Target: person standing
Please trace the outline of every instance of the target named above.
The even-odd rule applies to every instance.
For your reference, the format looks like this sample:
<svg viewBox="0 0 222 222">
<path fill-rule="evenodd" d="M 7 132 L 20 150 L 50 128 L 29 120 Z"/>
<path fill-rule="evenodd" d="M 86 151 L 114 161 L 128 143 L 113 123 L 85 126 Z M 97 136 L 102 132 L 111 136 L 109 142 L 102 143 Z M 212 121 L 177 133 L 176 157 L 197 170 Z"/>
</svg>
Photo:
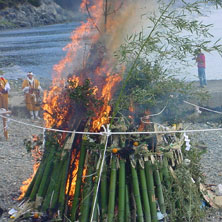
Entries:
<svg viewBox="0 0 222 222">
<path fill-rule="evenodd" d="M 8 93 L 10 89 L 10 85 L 8 81 L 8 80 L 3 77 L 3 73 L 4 72 L 0 71 L 0 108 L 2 108 L 6 110 L 8 110 Z"/>
<path fill-rule="evenodd" d="M 34 120 L 34 118 L 39 119 L 40 119 L 39 114 L 40 107 L 41 105 L 40 96 L 40 92 L 42 92 L 43 91 L 40 85 L 40 81 L 34 78 L 34 74 L 32 72 L 28 72 L 27 74 L 27 78 L 23 81 L 22 86 L 23 92 L 25 93 L 25 97 L 26 107 L 30 114 L 31 119 Z"/>
<path fill-rule="evenodd" d="M 197 53 L 195 60 L 196 59 L 198 70 L 198 75 L 200 83 L 200 87 L 203 87 L 207 85 L 206 79 L 206 75 L 205 71 L 206 65 L 205 57 L 204 53 L 202 53 L 201 49 L 199 49 L 195 52 Z"/>
</svg>

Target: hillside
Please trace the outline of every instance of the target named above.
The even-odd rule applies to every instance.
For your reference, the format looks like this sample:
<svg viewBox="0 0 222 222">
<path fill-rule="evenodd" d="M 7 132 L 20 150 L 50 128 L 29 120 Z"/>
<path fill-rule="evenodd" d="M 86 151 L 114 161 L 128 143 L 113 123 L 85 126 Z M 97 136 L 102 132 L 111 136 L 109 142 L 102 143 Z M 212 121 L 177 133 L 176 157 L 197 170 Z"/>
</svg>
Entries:
<svg viewBox="0 0 222 222">
<path fill-rule="evenodd" d="M 7 29 L 25 27 L 31 27 L 45 25 L 60 23 L 76 20 L 81 20 L 82 14 L 78 12 L 78 4 L 72 5 L 72 10 L 65 9 L 68 5 L 67 4 L 62 7 L 54 1 L 50 0 L 10 0 L 4 1 L 6 0 L 0 0 L 0 29 Z"/>
<path fill-rule="evenodd" d="M 36 7 L 39 7 L 41 5 L 41 1 L 39 0 L 0 0 L 0 10 L 4 9 L 8 7 L 17 7 L 18 5 L 22 5 L 28 2 L 30 4 Z"/>
</svg>

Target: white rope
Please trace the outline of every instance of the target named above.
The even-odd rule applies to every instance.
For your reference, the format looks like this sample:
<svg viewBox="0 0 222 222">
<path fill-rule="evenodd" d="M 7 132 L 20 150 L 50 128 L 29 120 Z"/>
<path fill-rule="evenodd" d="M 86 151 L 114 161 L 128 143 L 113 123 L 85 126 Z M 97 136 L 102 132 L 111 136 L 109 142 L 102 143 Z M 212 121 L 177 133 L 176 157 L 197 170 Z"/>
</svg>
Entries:
<svg viewBox="0 0 222 222">
<path fill-rule="evenodd" d="M 200 108 L 204 110 L 208 110 L 207 111 L 219 114 L 222 114 L 222 112 L 217 111 L 203 107 L 189 102 L 184 100 L 183 102 L 185 103 L 193 106 L 196 107 L 198 112 L 200 113 L 202 112 L 198 109 Z M 162 114 L 162 113 L 166 108 L 168 104 L 168 101 L 167 103 L 164 107 L 159 113 L 147 115 L 148 116 L 141 117 L 141 121 L 144 123 L 149 123 L 144 120 L 142 119 L 148 119 L 153 116 L 156 116 Z"/>
<path fill-rule="evenodd" d="M 93 221 L 93 217 L 96 204 L 97 200 L 98 192 L 101 179 L 102 172 L 103 170 L 103 166 L 105 161 L 106 155 L 106 153 L 108 142 L 109 137 L 111 134 L 109 127 L 109 123 L 107 126 L 107 130 L 104 125 L 102 126 L 105 132 L 106 132 L 105 136 L 106 134 L 106 141 L 104 150 L 101 164 L 99 171 L 99 175 L 98 182 L 96 190 L 95 198 L 93 202 L 92 212 L 91 216 L 90 221 L 91 222 Z"/>
<path fill-rule="evenodd" d="M 203 132 L 218 131 L 222 131 L 222 128 L 205 129 L 181 130 L 177 130 L 155 131 L 141 132 L 137 131 L 133 132 L 106 132 L 108 131 L 101 132 L 95 133 L 97 132 L 86 132 L 70 131 L 54 129 L 50 128 L 46 128 L 30 124 L 15 120 L 7 117 L 7 119 L 10 119 L 11 121 L 19 123 L 24 125 L 31 126 L 36 128 L 43 129 L 51 131 L 68 133 L 72 134 L 74 133 L 78 134 L 91 135 L 102 135 L 100 136 L 107 135 L 130 135 L 147 134 L 163 134 L 180 133 L 188 133 Z M 1 115 L 0 115 L 1 118 L 3 116 Z M 4 117 L 5 119 L 5 116 Z"/>
<path fill-rule="evenodd" d="M 195 107 L 201 108 L 201 109 L 209 111 L 209 112 L 213 112 L 218 114 L 222 114 L 222 112 L 217 111 L 203 107 L 200 106 L 189 102 L 184 100 L 183 102 L 187 104 L 191 105 Z"/>
<path fill-rule="evenodd" d="M 44 150 L 45 146 L 45 140 L 46 138 L 45 133 L 46 129 L 44 128 L 43 128 L 43 142 L 42 147 Z"/>
<path fill-rule="evenodd" d="M 187 133 L 200 132 L 217 131 L 222 131 L 222 128 L 216 128 L 212 129 L 204 129 L 194 130 L 196 129 L 192 130 L 176 130 L 162 131 L 158 131 L 142 132 L 111 132 L 111 135 L 130 135 L 147 134 L 163 134 L 180 133 Z"/>
<path fill-rule="evenodd" d="M 21 124 L 28 126 L 30 126 L 34 128 L 43 129 L 50 131 L 60 132 L 69 133 L 73 134 L 74 132 L 72 131 L 63 130 L 48 128 L 43 127 L 27 123 L 23 122 L 10 118 L 6 117 L 8 118 L 4 117 L 6 116 L 0 115 L 0 117 L 5 118 L 11 121 Z M 79 134 L 94 135 L 102 135 L 105 133 L 103 132 L 99 133 L 87 132 L 75 132 L 75 133 Z"/>
</svg>

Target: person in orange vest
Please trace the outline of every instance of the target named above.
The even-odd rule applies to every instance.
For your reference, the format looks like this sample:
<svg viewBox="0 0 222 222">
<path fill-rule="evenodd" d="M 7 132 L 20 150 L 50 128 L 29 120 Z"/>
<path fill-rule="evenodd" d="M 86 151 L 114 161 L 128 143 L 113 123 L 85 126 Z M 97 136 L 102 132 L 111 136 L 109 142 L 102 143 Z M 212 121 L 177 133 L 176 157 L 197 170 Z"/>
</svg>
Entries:
<svg viewBox="0 0 222 222">
<path fill-rule="evenodd" d="M 22 88 L 25 95 L 25 97 L 26 107 L 30 114 L 31 119 L 34 120 L 36 117 L 36 119 L 40 119 L 39 115 L 39 111 L 41 106 L 41 102 L 40 93 L 41 92 L 43 91 L 40 85 L 40 81 L 34 78 L 34 74 L 32 72 L 28 72 L 27 74 L 27 78 L 25 79 L 24 80 L 22 84 Z"/>
<path fill-rule="evenodd" d="M 2 108 L 6 110 L 8 110 L 8 93 L 10 89 L 10 85 L 8 81 L 9 80 L 7 80 L 3 77 L 3 73 L 4 72 L 0 71 L 0 108 Z"/>
</svg>

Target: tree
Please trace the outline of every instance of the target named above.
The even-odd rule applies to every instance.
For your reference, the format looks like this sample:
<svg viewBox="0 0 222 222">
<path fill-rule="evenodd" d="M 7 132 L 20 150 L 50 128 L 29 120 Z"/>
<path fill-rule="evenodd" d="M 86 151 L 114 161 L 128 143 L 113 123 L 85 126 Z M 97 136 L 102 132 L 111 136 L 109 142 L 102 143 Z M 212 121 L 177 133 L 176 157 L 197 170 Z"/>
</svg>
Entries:
<svg viewBox="0 0 222 222">
<path fill-rule="evenodd" d="M 148 28 L 148 35 L 144 31 L 127 37 L 125 42 L 120 48 L 116 55 L 117 60 L 121 63 L 126 64 L 127 68 L 121 88 L 118 92 L 118 98 L 115 104 L 114 116 L 119 111 L 123 112 L 127 110 L 131 103 L 140 108 L 140 115 L 146 110 L 154 111 L 170 102 L 172 104 L 166 108 L 171 115 L 171 120 L 175 121 L 176 115 L 175 110 L 182 112 L 177 106 L 182 104 L 184 99 L 196 96 L 203 95 L 200 90 L 192 87 L 192 84 L 189 84 L 183 80 L 176 79 L 174 75 L 182 71 L 183 67 L 189 65 L 190 59 L 194 54 L 197 48 L 202 48 L 205 52 L 217 51 L 220 55 L 222 52 L 222 46 L 219 40 L 215 42 L 210 41 L 212 36 L 209 31 L 210 25 L 206 25 L 196 19 L 198 16 L 203 15 L 201 9 L 205 7 L 207 3 L 212 2 L 219 6 L 220 1 L 207 1 L 203 2 L 195 1 L 191 2 L 182 0 L 180 1 L 170 0 L 166 5 L 165 1 L 159 1 L 159 8 L 151 15 L 142 15 L 148 17 L 148 23 L 151 24 Z"/>
</svg>

